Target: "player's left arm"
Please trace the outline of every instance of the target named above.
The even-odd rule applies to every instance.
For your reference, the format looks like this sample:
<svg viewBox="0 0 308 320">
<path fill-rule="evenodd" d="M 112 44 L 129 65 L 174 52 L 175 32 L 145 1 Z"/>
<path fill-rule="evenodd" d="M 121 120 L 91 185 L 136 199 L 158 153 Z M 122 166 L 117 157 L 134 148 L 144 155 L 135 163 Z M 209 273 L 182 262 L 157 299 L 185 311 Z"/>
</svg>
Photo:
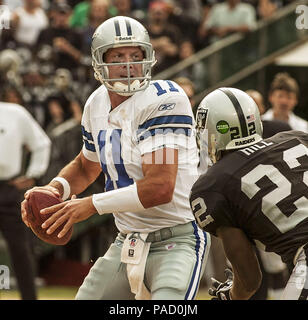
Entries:
<svg viewBox="0 0 308 320">
<path fill-rule="evenodd" d="M 241 300 L 248 299 L 256 292 L 260 285 L 262 277 L 262 275 L 258 261 L 253 246 L 245 234 L 241 229 L 232 227 L 219 227 L 217 230 L 217 234 L 222 241 L 225 253 L 231 264 L 234 273 L 233 284 L 230 291 L 231 299 L 236 300 Z"/>
</svg>

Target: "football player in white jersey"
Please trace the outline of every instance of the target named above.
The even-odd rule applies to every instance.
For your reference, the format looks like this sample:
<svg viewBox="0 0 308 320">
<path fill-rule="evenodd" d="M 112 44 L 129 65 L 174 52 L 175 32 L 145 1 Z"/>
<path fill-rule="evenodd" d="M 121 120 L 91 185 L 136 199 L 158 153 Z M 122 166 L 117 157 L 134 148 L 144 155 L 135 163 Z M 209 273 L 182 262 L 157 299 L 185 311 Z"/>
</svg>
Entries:
<svg viewBox="0 0 308 320">
<path fill-rule="evenodd" d="M 43 225 L 47 233 L 53 233 L 59 225 L 66 223 L 58 236 L 62 237 L 74 223 L 84 220 L 97 213 L 102 214 L 113 213 L 119 234 L 105 255 L 97 260 L 77 293 L 76 299 L 194 299 L 203 273 L 210 244 L 210 237 L 198 227 L 191 212 L 188 198 L 191 187 L 197 177 L 198 158 L 194 132 L 194 120 L 188 97 L 178 85 L 171 81 L 151 81 L 151 68 L 155 62 L 154 52 L 146 29 L 134 19 L 119 16 L 107 20 L 98 27 L 93 36 L 92 53 L 95 76 L 102 84 L 89 98 L 85 106 L 82 121 L 84 144 L 80 154 L 69 164 L 45 187 L 68 201 L 46 209 L 42 213 L 54 213 Z M 80 199 L 75 196 L 80 193 L 97 178 L 102 169 L 105 176 L 105 192 Z M 28 224 L 25 204 L 31 191 L 29 189 L 22 204 L 22 215 L 24 222 Z"/>
</svg>

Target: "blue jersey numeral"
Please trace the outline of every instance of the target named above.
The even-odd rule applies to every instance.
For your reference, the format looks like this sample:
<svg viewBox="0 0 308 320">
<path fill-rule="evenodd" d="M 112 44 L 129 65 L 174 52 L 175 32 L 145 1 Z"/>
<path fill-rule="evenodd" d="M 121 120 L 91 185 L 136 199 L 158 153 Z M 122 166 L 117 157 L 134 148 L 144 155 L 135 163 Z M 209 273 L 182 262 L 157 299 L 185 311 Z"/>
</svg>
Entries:
<svg viewBox="0 0 308 320">
<path fill-rule="evenodd" d="M 111 134 L 107 142 L 106 137 L 107 130 L 100 130 L 98 137 L 98 141 L 100 152 L 100 160 L 103 173 L 104 172 L 106 179 L 105 188 L 107 192 L 114 189 L 116 184 L 117 188 L 120 188 L 128 186 L 134 183 L 134 181 L 127 173 L 121 153 L 122 148 L 121 145 L 121 139 L 122 129 L 114 129 Z M 117 173 L 117 177 L 111 177 L 109 169 L 108 171 L 108 166 L 110 166 L 113 165 Z M 106 145 L 111 144 L 111 151 L 112 159 L 106 155 Z"/>
<path fill-rule="evenodd" d="M 159 96 L 163 94 L 167 93 L 167 90 L 163 89 L 159 83 L 158 82 L 154 82 L 153 84 L 157 90 L 157 95 Z M 179 92 L 179 91 L 170 80 L 165 80 L 166 83 L 167 81 L 168 86 L 168 90 L 171 92 Z"/>
</svg>

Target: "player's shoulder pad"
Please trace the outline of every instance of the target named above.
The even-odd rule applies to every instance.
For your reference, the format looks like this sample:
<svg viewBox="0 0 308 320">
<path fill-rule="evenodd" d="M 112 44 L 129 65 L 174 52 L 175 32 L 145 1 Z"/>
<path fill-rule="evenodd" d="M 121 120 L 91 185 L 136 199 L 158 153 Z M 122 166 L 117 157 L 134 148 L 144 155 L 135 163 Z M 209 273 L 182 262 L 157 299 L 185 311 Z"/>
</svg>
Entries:
<svg viewBox="0 0 308 320">
<path fill-rule="evenodd" d="M 184 91 L 179 85 L 174 82 L 170 80 L 157 80 L 151 82 L 149 86 L 143 93 L 135 97 L 142 103 L 137 102 L 137 105 L 140 106 L 140 112 L 143 113 L 160 115 L 177 113 L 184 114 L 188 113 L 189 114 L 192 112 L 190 103 L 188 97 Z"/>
<path fill-rule="evenodd" d="M 85 110 L 91 109 L 91 106 L 96 105 L 95 101 L 99 102 L 103 94 L 104 95 L 105 95 L 107 90 L 104 85 L 101 85 L 94 91 L 92 93 L 88 98 L 85 104 L 84 109 Z"/>
</svg>

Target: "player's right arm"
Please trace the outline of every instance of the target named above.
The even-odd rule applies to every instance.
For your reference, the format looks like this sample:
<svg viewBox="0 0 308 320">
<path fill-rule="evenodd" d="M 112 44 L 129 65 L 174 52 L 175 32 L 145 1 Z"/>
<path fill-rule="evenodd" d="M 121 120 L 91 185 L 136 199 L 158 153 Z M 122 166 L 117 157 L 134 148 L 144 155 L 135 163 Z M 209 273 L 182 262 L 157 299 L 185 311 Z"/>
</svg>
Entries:
<svg viewBox="0 0 308 320">
<path fill-rule="evenodd" d="M 82 150 L 72 161 L 59 172 L 58 177 L 62 177 L 66 179 L 69 183 L 71 191 L 70 196 L 79 194 L 84 191 L 87 187 L 95 181 L 101 172 L 101 168 L 99 162 L 94 162 L 89 160 L 84 156 Z M 63 188 L 62 184 L 57 181 L 52 180 L 48 185 L 55 188 L 59 191 L 61 198 L 63 195 Z"/>
<path fill-rule="evenodd" d="M 99 163 L 88 160 L 83 154 L 82 150 L 74 159 L 59 172 L 58 177 L 61 177 L 67 180 L 70 186 L 70 196 L 78 194 L 85 190 L 88 186 L 94 182 L 101 172 L 101 168 Z M 35 187 L 25 192 L 25 198 L 21 205 L 21 213 L 22 219 L 27 226 L 30 226 L 27 220 L 26 203 L 28 201 L 30 193 L 34 190 L 42 189 L 50 191 L 59 197 L 63 197 L 63 186 L 60 182 L 52 180 L 50 183 L 45 186 L 39 187 Z"/>
<path fill-rule="evenodd" d="M 248 299 L 256 292 L 260 285 L 262 277 L 262 275 L 258 261 L 253 246 L 242 230 L 238 228 L 221 226 L 217 230 L 217 235 L 222 241 L 225 253 L 232 266 L 233 274 L 234 274 L 233 283 L 230 291 L 231 299 L 234 300 L 243 300 Z"/>
</svg>

